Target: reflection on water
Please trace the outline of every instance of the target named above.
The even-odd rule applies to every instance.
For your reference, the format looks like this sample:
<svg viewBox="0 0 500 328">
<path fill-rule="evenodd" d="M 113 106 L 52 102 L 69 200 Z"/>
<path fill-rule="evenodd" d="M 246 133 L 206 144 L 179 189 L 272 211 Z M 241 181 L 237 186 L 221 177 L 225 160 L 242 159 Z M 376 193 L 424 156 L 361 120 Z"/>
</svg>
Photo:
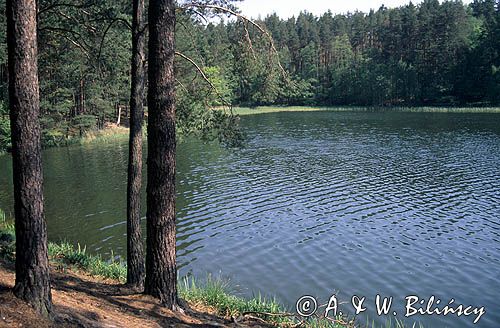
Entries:
<svg viewBox="0 0 500 328">
<path fill-rule="evenodd" d="M 491 114 L 355 113 L 310 112 L 306 113 L 278 113 L 243 118 L 242 122 L 250 138 L 245 149 L 228 150 L 194 141 L 179 144 L 178 165 L 178 253 L 181 272 L 204 276 L 209 272 L 232 278 L 236 293 L 249 294 L 259 290 L 277 297 L 290 306 L 303 294 L 315 295 L 324 300 L 336 290 L 345 301 L 355 294 L 366 296 L 369 316 L 374 318 L 373 300 L 376 294 L 395 297 L 395 309 L 403 314 L 404 296 L 414 294 L 427 298 L 434 294 L 445 302 L 454 297 L 456 303 L 486 307 L 487 312 L 477 327 L 494 327 L 500 320 L 495 293 L 500 289 L 497 277 L 500 267 L 500 115 Z M 62 239 L 86 244 L 89 250 L 106 254 L 125 255 L 125 205 L 127 144 L 50 149 L 44 152 L 46 208 L 50 240 Z M 0 208 L 12 210 L 11 166 L 9 156 L 0 157 Z M 420 317 L 422 322 L 433 327 L 471 327 L 471 318 L 449 317 Z"/>
</svg>

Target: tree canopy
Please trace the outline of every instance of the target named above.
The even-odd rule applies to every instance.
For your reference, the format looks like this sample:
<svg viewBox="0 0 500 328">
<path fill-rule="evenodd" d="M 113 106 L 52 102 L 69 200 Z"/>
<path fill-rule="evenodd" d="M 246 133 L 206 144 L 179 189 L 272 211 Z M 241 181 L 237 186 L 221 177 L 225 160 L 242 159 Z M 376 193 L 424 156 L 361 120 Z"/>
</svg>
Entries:
<svg viewBox="0 0 500 328">
<path fill-rule="evenodd" d="M 231 124 L 221 112 L 205 110 L 229 102 L 235 105 L 367 105 L 374 106 L 465 105 L 484 106 L 500 104 L 500 5 L 498 0 L 478 0 L 466 5 L 459 1 L 426 0 L 418 5 L 411 4 L 391 9 L 384 6 L 366 13 L 356 12 L 341 14 L 325 13 L 319 17 L 303 11 L 296 17 L 284 19 L 272 14 L 257 22 L 261 28 L 272 36 L 277 54 L 271 54 L 270 42 L 257 27 L 242 19 L 214 20 L 201 18 L 195 7 L 188 8 L 178 5 L 176 37 L 176 50 L 194 61 L 205 74 L 211 85 L 204 80 L 190 62 L 181 57 L 176 58 L 178 132 L 182 134 L 197 134 L 206 138 L 224 138 L 224 128 Z M 70 4 L 48 0 L 40 0 L 38 4 L 39 77 L 40 81 L 42 137 L 45 145 L 64 143 L 68 139 L 117 121 L 117 116 L 122 108 L 123 123 L 127 124 L 130 82 L 131 27 L 132 15 L 130 3 L 123 1 L 100 1 L 78 0 Z M 0 47 L 0 150 L 8 147 L 7 93 L 6 44 L 3 40 Z M 5 41 L 6 22 L 2 15 L 0 31 Z M 285 77 L 276 61 L 277 57 L 286 72 Z M 5 0 L 0 0 L 0 7 L 5 9 Z"/>
</svg>

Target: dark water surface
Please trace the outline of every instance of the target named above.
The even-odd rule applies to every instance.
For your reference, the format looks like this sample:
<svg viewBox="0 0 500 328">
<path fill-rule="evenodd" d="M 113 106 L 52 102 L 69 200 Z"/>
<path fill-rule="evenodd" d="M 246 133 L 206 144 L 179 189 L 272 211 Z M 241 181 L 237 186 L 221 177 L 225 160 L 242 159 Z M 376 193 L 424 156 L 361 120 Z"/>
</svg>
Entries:
<svg viewBox="0 0 500 328">
<path fill-rule="evenodd" d="M 182 142 L 178 148 L 178 253 L 181 275 L 191 273 L 202 278 L 209 273 L 230 278 L 236 293 L 247 295 L 260 291 L 292 306 L 299 297 L 307 294 L 316 296 L 323 305 L 336 290 L 340 299 L 349 301 L 352 295 L 366 296 L 365 304 L 369 317 L 379 322 L 386 320 L 375 316 L 374 295 L 394 296 L 393 309 L 403 318 L 406 295 L 416 295 L 428 299 L 432 294 L 441 299 L 444 307 L 453 297 L 454 304 L 485 306 L 486 313 L 475 327 L 499 327 L 500 257 L 500 114 L 356 113 L 309 112 L 305 113 L 280 113 L 243 117 L 242 124 L 249 137 L 248 145 L 242 150 L 228 150 L 194 141 Z M 125 143 L 50 149 L 44 152 L 46 211 L 50 240 L 65 240 L 86 245 L 88 250 L 110 256 L 112 250 L 118 257 L 125 254 L 125 211 L 127 147 Z M 12 169 L 9 155 L 0 158 L 0 208 L 12 212 Z M 473 317 L 448 316 L 412 316 L 429 327 L 472 327 Z M 347 305 L 343 308 L 352 312 L 352 307 Z"/>
</svg>

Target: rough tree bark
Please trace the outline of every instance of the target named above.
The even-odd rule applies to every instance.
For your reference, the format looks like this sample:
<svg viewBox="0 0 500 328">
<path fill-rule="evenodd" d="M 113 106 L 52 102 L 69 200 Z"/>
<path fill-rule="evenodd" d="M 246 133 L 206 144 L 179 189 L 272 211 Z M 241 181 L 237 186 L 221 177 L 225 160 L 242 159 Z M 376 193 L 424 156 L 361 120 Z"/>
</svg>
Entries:
<svg viewBox="0 0 500 328">
<path fill-rule="evenodd" d="M 148 101 L 148 160 L 147 195 L 147 245 L 145 293 L 159 298 L 164 305 L 172 309 L 177 309 L 176 235 L 175 218 L 175 153 L 176 149 L 175 130 L 175 91 L 174 62 L 175 0 L 151 0 L 149 6 L 149 36 L 148 79 L 149 84 Z"/>
<path fill-rule="evenodd" d="M 131 85 L 130 110 L 130 127 L 129 150 L 128 178 L 127 193 L 127 283 L 132 286 L 141 289 L 144 284 L 145 271 L 144 266 L 144 254 L 141 233 L 140 221 L 141 215 L 141 206 L 140 202 L 142 179 L 142 126 L 144 114 L 143 102 L 144 98 L 145 58 L 144 0 L 133 0 L 132 42 Z"/>
<path fill-rule="evenodd" d="M 36 2 L 29 0 L 8 0 L 6 4 L 7 22 L 7 33 L 9 72 L 9 94 L 12 144 L 15 215 L 16 245 L 16 281 L 14 289 L 14 294 L 34 307 L 37 312 L 47 316 L 51 314 L 52 306 L 49 273 L 46 224 L 44 216 L 43 183 L 39 118 L 39 90 L 37 66 L 37 39 Z"/>
</svg>

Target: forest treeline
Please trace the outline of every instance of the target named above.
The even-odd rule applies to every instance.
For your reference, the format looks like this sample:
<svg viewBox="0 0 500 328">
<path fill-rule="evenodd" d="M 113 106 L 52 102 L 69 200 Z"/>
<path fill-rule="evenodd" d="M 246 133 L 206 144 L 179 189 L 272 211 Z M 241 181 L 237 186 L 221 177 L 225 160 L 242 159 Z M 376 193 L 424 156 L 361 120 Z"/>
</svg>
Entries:
<svg viewBox="0 0 500 328">
<path fill-rule="evenodd" d="M 294 83 L 288 84 L 280 82 L 280 73 L 276 66 L 268 66 L 262 50 L 256 61 L 252 53 L 241 49 L 249 46 L 248 42 L 241 40 L 245 27 L 242 22 L 204 26 L 198 26 L 196 51 L 207 66 L 220 70 L 227 81 L 233 101 L 238 104 L 255 105 L 275 104 L 290 105 L 452 105 L 483 105 L 499 104 L 500 97 L 500 1 L 475 1 L 469 5 L 456 1 L 425 0 L 419 5 L 410 4 L 394 9 L 384 7 L 365 13 L 360 12 L 338 15 L 328 12 L 318 17 L 306 12 L 285 20 L 275 15 L 268 16 L 261 22 L 271 33 L 282 63 Z M 247 29 L 251 34 L 256 30 L 249 25 Z"/>
<path fill-rule="evenodd" d="M 206 20 L 191 12 L 178 14 L 176 32 L 176 49 L 200 67 L 217 91 L 213 90 L 190 60 L 176 58 L 178 128 L 181 133 L 201 132 L 215 137 L 223 132 L 228 120 L 205 108 L 230 103 L 237 105 L 315 105 L 320 106 L 343 105 L 396 106 L 442 105 L 451 106 L 473 105 L 477 106 L 496 105 L 500 104 L 500 2 L 496 0 L 477 0 L 467 5 L 459 1 L 426 0 L 417 5 L 409 4 L 392 10 L 383 6 L 368 13 L 358 12 L 343 14 L 326 13 L 318 17 L 306 12 L 286 20 L 274 15 L 255 21 L 272 35 L 273 43 L 255 26 L 242 19 Z M 120 111 L 126 123 L 130 93 L 131 11 L 128 1 L 75 1 L 68 5 L 50 0 L 39 0 L 38 5 L 38 31 L 42 137 L 44 145 L 58 144 L 70 137 L 104 127 L 107 122 L 116 122 Z M 3 15 L 0 24 L 1 43 L 0 56 L 0 150 L 9 146 L 7 91 L 6 21 Z M 0 0 L 1 11 L 5 9 L 5 0 Z"/>
</svg>

